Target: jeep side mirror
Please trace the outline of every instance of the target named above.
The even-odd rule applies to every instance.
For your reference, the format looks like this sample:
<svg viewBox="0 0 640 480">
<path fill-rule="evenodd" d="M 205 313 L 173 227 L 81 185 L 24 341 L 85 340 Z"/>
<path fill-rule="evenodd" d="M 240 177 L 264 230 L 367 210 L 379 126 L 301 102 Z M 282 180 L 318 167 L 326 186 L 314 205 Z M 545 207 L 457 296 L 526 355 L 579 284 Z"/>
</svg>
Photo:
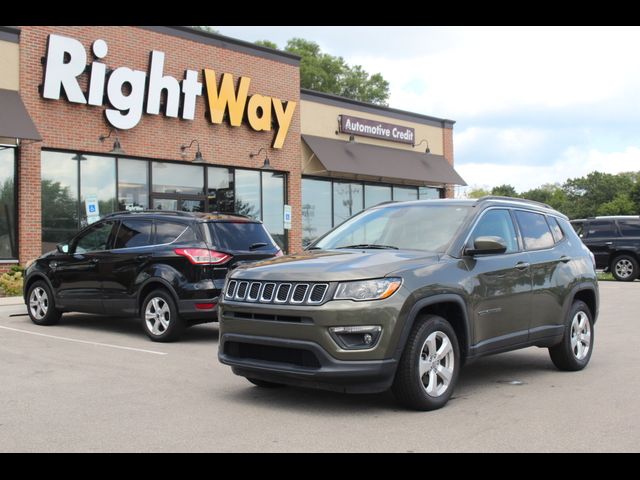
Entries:
<svg viewBox="0 0 640 480">
<path fill-rule="evenodd" d="M 502 238 L 497 236 L 479 236 L 474 241 L 473 247 L 466 247 L 464 251 L 464 255 L 472 256 L 484 254 L 499 254 L 504 253 L 507 249 L 506 241 Z"/>
<path fill-rule="evenodd" d="M 61 243 L 56 245 L 56 248 L 59 253 L 62 253 L 67 254 L 69 251 L 69 246 L 70 245 Z"/>
</svg>

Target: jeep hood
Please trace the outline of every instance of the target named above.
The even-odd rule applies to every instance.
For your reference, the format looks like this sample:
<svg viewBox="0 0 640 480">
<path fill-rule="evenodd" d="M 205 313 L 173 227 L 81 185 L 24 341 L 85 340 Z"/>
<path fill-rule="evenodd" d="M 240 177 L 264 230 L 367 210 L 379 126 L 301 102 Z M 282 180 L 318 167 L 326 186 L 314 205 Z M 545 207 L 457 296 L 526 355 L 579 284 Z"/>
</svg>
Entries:
<svg viewBox="0 0 640 480">
<path fill-rule="evenodd" d="M 439 262 L 439 254 L 432 252 L 409 250 L 370 250 L 350 249 L 348 250 L 310 251 L 294 255 L 279 257 L 239 267 L 230 274 L 232 279 L 242 279 L 280 281 L 307 281 L 322 282 L 341 281 L 382 277 L 397 270 L 415 267 L 422 267 Z"/>
</svg>

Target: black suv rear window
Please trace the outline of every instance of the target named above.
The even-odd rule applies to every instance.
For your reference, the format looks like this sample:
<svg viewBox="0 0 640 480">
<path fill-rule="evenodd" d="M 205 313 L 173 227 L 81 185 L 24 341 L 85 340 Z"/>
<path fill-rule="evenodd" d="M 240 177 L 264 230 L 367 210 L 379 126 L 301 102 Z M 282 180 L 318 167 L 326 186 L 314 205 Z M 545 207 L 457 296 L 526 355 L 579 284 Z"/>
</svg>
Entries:
<svg viewBox="0 0 640 480">
<path fill-rule="evenodd" d="M 618 220 L 618 225 L 623 236 L 627 236 L 640 237 L 640 220 Z"/>
<path fill-rule="evenodd" d="M 248 251 L 252 245 L 256 251 L 263 250 L 271 250 L 275 249 L 274 243 L 262 224 L 250 222 L 211 222 L 207 224 L 214 239 L 217 238 L 220 247 L 231 250 L 241 250 Z M 264 242 L 268 246 L 260 247 L 256 246 Z"/>
<path fill-rule="evenodd" d="M 192 242 L 197 240 L 195 233 L 192 228 L 185 224 L 177 222 L 171 222 L 159 220 L 156 220 L 156 231 L 155 244 L 167 244 L 176 241 L 180 243 L 185 242 Z"/>
<path fill-rule="evenodd" d="M 116 238 L 114 249 L 146 246 L 151 244 L 151 240 L 152 224 L 151 220 L 135 219 L 124 219 L 121 222 Z"/>
</svg>

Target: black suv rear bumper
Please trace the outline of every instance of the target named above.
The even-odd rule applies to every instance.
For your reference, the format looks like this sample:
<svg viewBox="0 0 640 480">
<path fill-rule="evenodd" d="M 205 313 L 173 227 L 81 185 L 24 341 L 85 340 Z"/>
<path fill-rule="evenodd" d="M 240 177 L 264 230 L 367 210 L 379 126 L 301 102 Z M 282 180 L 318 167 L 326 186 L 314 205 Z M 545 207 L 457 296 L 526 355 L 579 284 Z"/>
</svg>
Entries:
<svg viewBox="0 0 640 480">
<path fill-rule="evenodd" d="M 397 361 L 393 359 L 366 361 L 344 361 L 333 358 L 320 346 L 313 342 L 229 333 L 222 335 L 218 356 L 221 363 L 231 366 L 234 373 L 241 376 L 290 385 L 351 393 L 375 393 L 384 391 L 390 388 L 396 371 Z"/>
</svg>

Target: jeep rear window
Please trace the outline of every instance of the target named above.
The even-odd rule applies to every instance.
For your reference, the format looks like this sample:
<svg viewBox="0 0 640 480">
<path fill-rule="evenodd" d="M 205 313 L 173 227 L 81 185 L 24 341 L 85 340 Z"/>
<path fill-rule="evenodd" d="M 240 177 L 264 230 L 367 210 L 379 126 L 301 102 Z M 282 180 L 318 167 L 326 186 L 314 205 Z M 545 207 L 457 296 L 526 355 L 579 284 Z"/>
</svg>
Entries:
<svg viewBox="0 0 640 480">
<path fill-rule="evenodd" d="M 238 222 L 208 222 L 207 224 L 213 239 L 217 239 L 219 247 L 226 249 L 248 251 L 254 246 L 254 251 L 272 251 L 277 248 L 274 242 L 262 224 L 248 221 L 240 221 Z M 257 246 L 262 243 L 266 243 L 266 246 Z"/>
<path fill-rule="evenodd" d="M 397 205 L 393 205 L 364 211 L 337 227 L 312 246 L 321 249 L 329 249 L 344 248 L 350 246 L 359 246 L 370 245 L 374 248 L 381 246 L 390 248 L 422 250 L 440 252 L 446 251 L 458 231 L 471 211 L 471 207 L 456 205 Z"/>
<path fill-rule="evenodd" d="M 640 237 L 640 220 L 618 220 L 618 225 L 623 236 L 636 237 Z"/>
</svg>

